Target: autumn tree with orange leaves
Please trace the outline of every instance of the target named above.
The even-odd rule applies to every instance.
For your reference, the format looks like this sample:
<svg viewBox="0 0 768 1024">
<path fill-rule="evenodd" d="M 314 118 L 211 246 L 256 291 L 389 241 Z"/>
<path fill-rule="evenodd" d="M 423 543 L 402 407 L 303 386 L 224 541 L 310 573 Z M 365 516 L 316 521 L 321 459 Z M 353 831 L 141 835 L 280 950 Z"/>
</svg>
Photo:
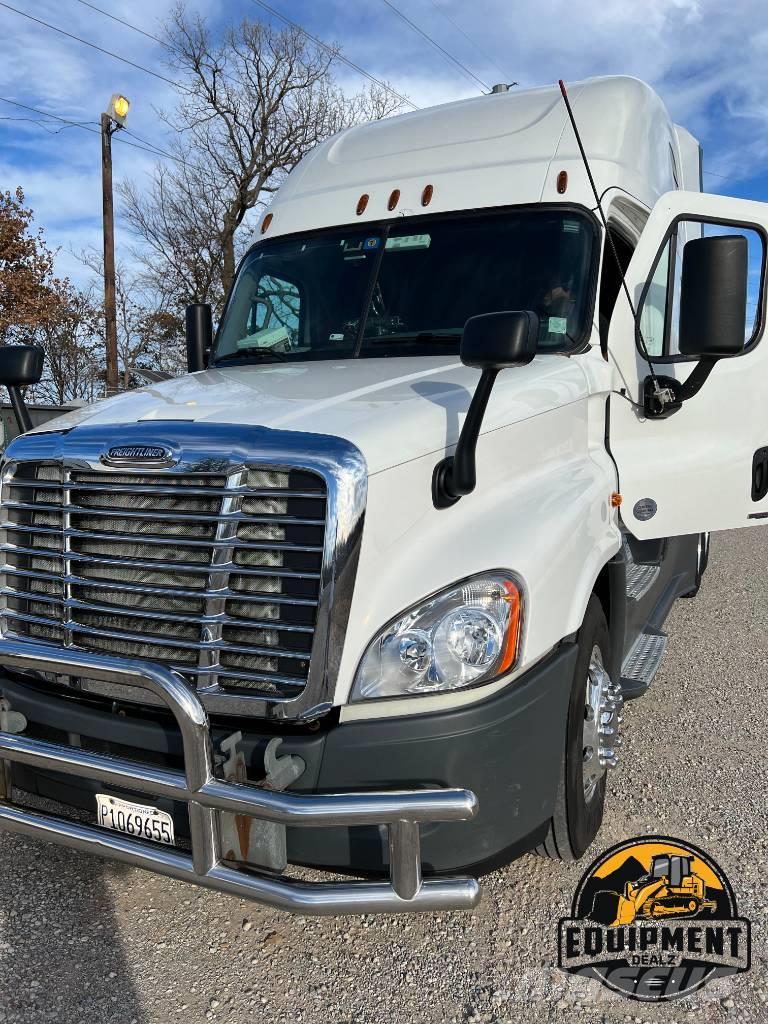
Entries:
<svg viewBox="0 0 768 1024">
<path fill-rule="evenodd" d="M 33 211 L 26 206 L 23 189 L 19 187 L 13 192 L 0 192 L 0 344 L 33 342 L 39 329 L 49 326 L 61 313 L 62 299 L 61 292 L 63 283 L 54 274 L 53 266 L 54 256 L 45 241 L 42 229 L 32 230 Z"/>
</svg>

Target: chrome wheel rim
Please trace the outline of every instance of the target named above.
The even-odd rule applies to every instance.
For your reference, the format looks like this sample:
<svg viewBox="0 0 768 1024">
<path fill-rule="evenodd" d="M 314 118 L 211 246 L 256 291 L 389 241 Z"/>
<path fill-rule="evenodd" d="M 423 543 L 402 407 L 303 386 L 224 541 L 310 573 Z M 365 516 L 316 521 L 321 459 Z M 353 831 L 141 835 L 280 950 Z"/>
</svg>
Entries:
<svg viewBox="0 0 768 1024">
<path fill-rule="evenodd" d="M 623 703 L 620 687 L 613 683 L 604 666 L 602 652 L 596 644 L 591 651 L 586 687 L 582 749 L 582 766 L 584 795 L 586 803 L 592 799 L 609 767 L 614 767 L 618 761 L 617 748 L 620 744 L 619 727 L 623 719 L 621 714 Z"/>
</svg>

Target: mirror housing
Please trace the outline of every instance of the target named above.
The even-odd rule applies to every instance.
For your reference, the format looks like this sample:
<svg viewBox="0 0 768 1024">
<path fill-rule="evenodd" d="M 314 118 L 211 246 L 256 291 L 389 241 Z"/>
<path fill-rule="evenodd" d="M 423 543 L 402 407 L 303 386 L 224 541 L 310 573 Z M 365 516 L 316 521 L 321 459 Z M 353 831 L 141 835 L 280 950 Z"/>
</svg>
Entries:
<svg viewBox="0 0 768 1024">
<path fill-rule="evenodd" d="M 537 351 L 539 332 L 539 317 L 532 311 L 510 311 L 479 315 L 469 319 L 465 325 L 460 348 L 460 357 L 464 365 L 481 369 L 482 373 L 477 387 L 472 397 L 453 456 L 448 456 L 436 465 L 433 475 L 432 488 L 434 506 L 439 509 L 450 507 L 463 496 L 473 491 L 476 485 L 476 448 L 483 419 L 496 377 L 502 369 L 525 365 L 532 361 Z"/>
<path fill-rule="evenodd" d="M 716 359 L 736 355 L 744 350 L 746 335 L 746 312 L 748 285 L 748 242 L 744 235 L 723 235 L 693 239 L 684 246 L 680 297 L 679 352 L 685 356 L 697 356 L 704 359 Z"/>
<path fill-rule="evenodd" d="M 529 363 L 536 354 L 539 335 L 539 316 L 532 311 L 513 311 L 483 314 L 470 318 L 465 325 L 460 348 L 460 358 L 464 365 L 478 368 L 499 370 Z"/>
<path fill-rule="evenodd" d="M 746 310 L 748 294 L 748 243 L 745 235 L 721 235 L 691 239 L 684 247 L 680 290 L 679 349 L 681 356 L 698 357 L 699 361 L 685 382 L 666 376 L 647 377 L 644 383 L 643 396 L 644 415 L 649 418 L 665 418 L 677 411 L 701 390 L 717 361 L 744 352 L 746 337 Z"/>
<path fill-rule="evenodd" d="M 0 385 L 6 386 L 20 433 L 24 433 L 32 429 L 32 420 L 20 389 L 39 382 L 42 376 L 44 365 L 44 349 L 33 345 L 7 345 L 0 347 Z"/>
<path fill-rule="evenodd" d="M 210 303 L 193 303 L 186 306 L 185 323 L 185 330 L 188 372 L 197 372 L 206 368 L 212 345 L 213 332 L 212 327 L 212 313 Z"/>
<path fill-rule="evenodd" d="M 44 365 L 44 350 L 38 346 L 30 345 L 5 345 L 0 348 L 0 384 L 9 387 L 23 387 L 38 383 L 41 379 Z"/>
</svg>

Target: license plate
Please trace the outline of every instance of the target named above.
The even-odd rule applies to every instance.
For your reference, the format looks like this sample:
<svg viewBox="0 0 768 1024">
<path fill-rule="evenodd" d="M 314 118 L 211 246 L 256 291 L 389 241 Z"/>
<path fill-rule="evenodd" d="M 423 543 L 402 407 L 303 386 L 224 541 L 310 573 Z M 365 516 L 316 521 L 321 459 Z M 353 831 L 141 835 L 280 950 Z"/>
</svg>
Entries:
<svg viewBox="0 0 768 1024">
<path fill-rule="evenodd" d="M 167 845 L 175 845 L 173 820 L 170 814 L 155 807 L 131 802 L 106 794 L 96 794 L 98 824 L 106 828 Z"/>
</svg>

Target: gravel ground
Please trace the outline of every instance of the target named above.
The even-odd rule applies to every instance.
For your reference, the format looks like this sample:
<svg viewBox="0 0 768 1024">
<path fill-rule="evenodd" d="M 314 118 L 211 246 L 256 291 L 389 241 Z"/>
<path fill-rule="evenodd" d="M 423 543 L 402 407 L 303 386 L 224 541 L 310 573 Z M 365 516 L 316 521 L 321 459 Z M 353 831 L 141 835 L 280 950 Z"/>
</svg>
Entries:
<svg viewBox="0 0 768 1024">
<path fill-rule="evenodd" d="M 484 880 L 484 901 L 475 913 L 382 918 L 300 919 L 68 851 L 0 834 L 0 1021 L 18 1024 L 102 1024 L 151 1024 L 168 1021 L 267 1022 L 271 1024 L 422 1021 L 527 1022 L 768 1022 L 768 955 L 765 938 L 768 913 L 765 752 L 768 736 L 764 694 L 768 651 L 768 602 L 761 572 L 768 561 L 768 529 L 715 536 L 709 573 L 698 599 L 678 602 L 669 619 L 670 650 L 650 693 L 627 708 L 622 765 L 612 774 L 606 822 L 591 855 L 628 836 L 657 831 L 693 841 L 715 856 L 732 880 L 742 913 L 753 920 L 752 972 L 711 985 L 693 1000 L 649 1008 L 612 995 L 595 983 L 577 983 L 555 968 L 557 918 L 567 913 L 583 865 L 558 866 L 529 855 Z"/>
</svg>

